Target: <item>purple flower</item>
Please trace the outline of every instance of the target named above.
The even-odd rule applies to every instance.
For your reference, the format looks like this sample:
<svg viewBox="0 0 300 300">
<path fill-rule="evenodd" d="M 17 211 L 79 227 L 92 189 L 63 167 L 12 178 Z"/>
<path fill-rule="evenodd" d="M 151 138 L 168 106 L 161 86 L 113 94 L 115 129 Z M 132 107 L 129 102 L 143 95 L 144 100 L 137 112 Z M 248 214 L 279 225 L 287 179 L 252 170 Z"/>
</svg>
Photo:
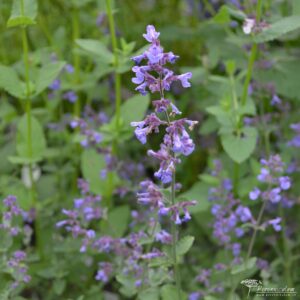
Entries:
<svg viewBox="0 0 300 300">
<path fill-rule="evenodd" d="M 238 237 L 242 237 L 244 234 L 244 229 L 242 228 L 236 228 L 235 231 L 236 236 Z"/>
<path fill-rule="evenodd" d="M 268 169 L 264 168 L 263 169 L 262 167 L 261 172 L 257 177 L 258 180 L 262 182 L 268 182 L 270 177 L 270 173 Z"/>
<path fill-rule="evenodd" d="M 221 209 L 221 205 L 217 204 L 214 204 L 211 209 L 211 213 L 214 215 L 218 214 L 218 213 Z"/>
<path fill-rule="evenodd" d="M 287 176 L 283 176 L 279 178 L 280 189 L 281 188 L 283 190 L 288 190 L 291 186 L 291 181 L 289 177 Z"/>
<path fill-rule="evenodd" d="M 239 243 L 234 243 L 232 246 L 232 252 L 235 257 L 239 256 L 241 251 L 241 244 Z"/>
<path fill-rule="evenodd" d="M 49 89 L 54 90 L 52 91 L 59 90 L 61 86 L 61 81 L 59 79 L 55 79 L 49 86 Z"/>
<path fill-rule="evenodd" d="M 148 42 L 153 43 L 151 42 L 156 42 L 156 41 L 158 38 L 160 34 L 159 32 L 156 32 L 155 27 L 152 25 L 148 25 L 146 29 L 147 33 L 145 34 L 143 34 L 143 36 Z"/>
<path fill-rule="evenodd" d="M 282 228 L 280 224 L 281 223 L 281 219 L 280 217 L 276 217 L 278 218 L 268 221 L 268 224 L 272 225 L 275 231 L 281 231 Z"/>
<path fill-rule="evenodd" d="M 261 193 L 261 191 L 256 187 L 255 186 L 254 190 L 252 190 L 249 194 L 249 198 L 252 200 L 257 200 L 259 197 Z"/>
<path fill-rule="evenodd" d="M 189 298 L 187 299 L 192 300 L 198 300 L 202 299 L 202 295 L 203 296 L 201 292 L 194 292 L 190 294 L 189 293 Z"/>
<path fill-rule="evenodd" d="M 250 209 L 247 207 L 245 207 L 241 205 L 236 209 L 236 214 L 241 218 L 239 219 L 243 222 L 246 222 L 252 219 L 252 215 Z"/>
<path fill-rule="evenodd" d="M 140 54 L 142 55 L 138 55 L 131 58 L 131 60 L 133 60 L 136 64 L 140 64 L 143 59 L 145 59 L 145 54 Z"/>
<path fill-rule="evenodd" d="M 274 94 L 271 101 L 271 105 L 276 106 L 274 105 L 279 105 L 283 102 L 282 101 L 278 96 L 277 94 Z"/>
<path fill-rule="evenodd" d="M 279 188 L 276 188 L 272 189 L 269 193 L 269 200 L 273 203 L 278 203 L 281 199 L 281 194 L 280 196 L 281 189 Z"/>
<path fill-rule="evenodd" d="M 70 74 L 74 73 L 74 67 L 70 64 L 66 64 L 64 68 L 66 72 Z"/>
<path fill-rule="evenodd" d="M 153 131 L 157 133 L 158 131 L 159 133 L 159 126 L 164 123 L 153 113 L 151 115 L 147 116 L 145 120 L 144 121 L 136 122 L 131 122 L 131 126 L 136 127 L 135 132 L 135 134 L 138 140 L 143 144 L 145 144 L 147 141 L 147 135 L 151 133 Z"/>
<path fill-rule="evenodd" d="M 164 54 L 163 55 L 163 50 L 160 46 L 156 45 L 152 45 L 145 53 L 145 54 L 148 59 L 150 64 L 157 64 L 162 59 Z"/>
<path fill-rule="evenodd" d="M 155 234 L 155 240 L 161 242 L 163 244 L 171 244 L 172 242 L 172 237 L 167 231 L 163 230 L 161 230 L 161 231 Z"/>
<path fill-rule="evenodd" d="M 177 76 L 177 79 L 181 81 L 182 86 L 185 88 L 187 88 L 191 86 L 190 82 L 187 80 L 191 79 L 192 75 L 192 74 L 193 73 L 190 72 L 180 75 Z"/>
<path fill-rule="evenodd" d="M 76 102 L 78 98 L 75 92 L 73 91 L 69 91 L 63 94 L 63 99 L 67 100 L 71 103 L 75 103 Z"/>
<path fill-rule="evenodd" d="M 222 183 L 223 188 L 228 191 L 231 191 L 233 187 L 232 183 L 230 179 L 224 179 Z"/>
</svg>

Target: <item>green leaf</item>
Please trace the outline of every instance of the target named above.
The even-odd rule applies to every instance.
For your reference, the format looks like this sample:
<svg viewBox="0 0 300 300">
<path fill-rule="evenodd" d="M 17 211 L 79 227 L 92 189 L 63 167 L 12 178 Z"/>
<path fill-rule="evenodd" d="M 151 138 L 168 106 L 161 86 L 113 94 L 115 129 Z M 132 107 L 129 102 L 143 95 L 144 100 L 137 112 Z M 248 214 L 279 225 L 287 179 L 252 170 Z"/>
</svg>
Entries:
<svg viewBox="0 0 300 300">
<path fill-rule="evenodd" d="M 122 285 L 122 289 L 121 287 L 120 292 L 124 295 L 128 297 L 131 297 L 136 294 L 137 290 L 136 286 L 135 285 L 135 279 L 132 278 L 128 276 L 121 274 L 116 276 L 116 280 Z"/>
<path fill-rule="evenodd" d="M 65 64 L 65 62 L 57 62 L 53 63 L 50 63 L 40 68 L 40 69 L 37 74 L 36 84 L 35 89 L 35 96 L 39 94 L 51 84 L 55 78 L 57 78 L 59 74 L 62 70 Z"/>
<path fill-rule="evenodd" d="M 219 10 L 217 14 L 213 17 L 213 20 L 217 23 L 222 24 L 226 24 L 230 22 L 231 20 L 227 5 L 226 7 L 224 4 Z"/>
<path fill-rule="evenodd" d="M 24 6 L 22 7 L 21 3 L 23 3 L 19 0 L 14 0 L 13 3 L 12 8 L 11 15 L 7 23 L 7 27 L 11 27 L 29 25 L 36 24 L 35 19 L 37 15 L 38 7 L 36 0 L 23 0 Z"/>
<path fill-rule="evenodd" d="M 300 15 L 300 1 L 298 0 L 292 0 L 293 14 L 294 15 Z"/>
<path fill-rule="evenodd" d="M 249 259 L 248 262 L 243 263 L 233 266 L 232 271 L 231 269 L 231 274 L 234 275 L 245 272 L 247 271 L 247 272 L 257 268 L 256 266 L 256 262 L 257 258 L 255 257 L 253 257 Z"/>
<path fill-rule="evenodd" d="M 148 289 L 147 289 L 143 291 L 138 294 L 138 299 L 141 300 L 159 300 L 159 290 L 155 288 L 150 288 Z"/>
<path fill-rule="evenodd" d="M 113 62 L 113 55 L 102 42 L 98 40 L 88 39 L 77 39 L 75 42 L 80 48 L 86 51 L 107 64 L 109 64 Z"/>
<path fill-rule="evenodd" d="M 149 96 L 143 96 L 138 94 L 126 100 L 126 102 L 122 104 L 121 109 L 121 115 L 125 126 L 129 126 L 131 122 L 135 121 L 139 121 L 143 119 L 149 105 L 150 100 Z"/>
<path fill-rule="evenodd" d="M 266 70 L 257 70 L 254 75 L 256 81 L 264 83 L 272 82 L 276 88 L 276 93 L 280 95 L 284 96 L 292 100 L 300 100 L 299 85 L 299 81 L 298 77 L 299 75 L 300 61 L 298 60 L 293 59 L 286 61 L 279 61 L 275 64 L 273 68 Z"/>
<path fill-rule="evenodd" d="M 196 182 L 189 190 L 179 195 L 178 198 L 179 200 L 183 199 L 185 201 L 197 200 L 197 204 L 195 206 L 191 206 L 188 210 L 192 213 L 204 212 L 207 211 L 210 207 L 211 204 L 207 199 L 208 192 L 209 186 L 203 182 Z"/>
<path fill-rule="evenodd" d="M 294 15 L 292 16 L 286 17 L 274 23 L 269 27 L 265 29 L 254 38 L 255 43 L 261 43 L 274 40 L 279 38 L 285 34 L 298 29 L 300 28 L 300 15 Z"/>
<path fill-rule="evenodd" d="M 36 162 L 42 160 L 46 146 L 46 140 L 44 134 L 43 129 L 38 120 L 34 116 L 29 117 L 26 113 L 20 120 L 18 125 L 17 136 L 17 143 L 16 147 L 17 153 L 21 158 L 29 159 L 32 162 Z M 29 140 L 30 136 L 28 134 L 28 120 L 31 124 L 31 148 L 29 145 L 30 141 Z"/>
<path fill-rule="evenodd" d="M 241 132 L 240 136 L 235 135 L 232 131 L 228 132 L 221 132 L 221 140 L 223 148 L 232 160 L 238 163 L 241 163 L 250 157 L 250 156 L 255 149 L 256 145 L 257 139 L 258 134 L 256 129 L 251 127 L 246 127 Z"/>
<path fill-rule="evenodd" d="M 53 290 L 56 295 L 62 295 L 62 294 L 64 291 L 66 287 L 66 281 L 63 279 L 56 279 L 53 284 Z"/>
<path fill-rule="evenodd" d="M 233 121 L 232 116 L 230 111 L 226 111 L 219 105 L 214 105 L 216 106 L 211 106 L 206 108 L 206 109 L 210 114 L 214 115 L 219 123 L 223 126 L 228 127 L 232 127 L 233 125 Z"/>
<path fill-rule="evenodd" d="M 15 97 L 20 99 L 24 97 L 25 96 L 23 88 L 24 83 L 19 79 L 17 74 L 15 70 L 11 67 L 4 66 L 0 65 L 0 88 L 3 89 L 11 95 Z"/>
<path fill-rule="evenodd" d="M 86 149 L 82 152 L 81 159 L 81 167 L 83 174 L 84 178 L 89 182 L 91 191 L 94 193 L 98 194 L 102 194 L 104 191 L 106 187 L 106 181 L 101 179 L 100 174 L 101 170 L 103 170 L 106 166 L 105 160 L 102 154 L 97 153 L 94 149 Z"/>
<path fill-rule="evenodd" d="M 13 240 L 11 236 L 5 231 L 1 231 L 0 248 L 0 254 L 4 252 L 7 252 L 12 245 L 13 244 Z"/>
<path fill-rule="evenodd" d="M 161 292 L 161 296 L 162 300 L 172 300 L 176 299 L 178 295 L 177 294 L 177 288 L 173 285 L 168 284 L 163 286 L 162 285 Z"/>
<path fill-rule="evenodd" d="M 111 234 L 115 237 L 122 237 L 124 234 L 127 228 L 129 222 L 130 216 L 130 209 L 128 205 L 122 205 L 124 206 L 119 206 L 115 208 L 108 213 L 108 221 L 109 225 L 108 229 Z"/>
<path fill-rule="evenodd" d="M 176 250 L 177 256 L 181 256 L 188 252 L 189 250 L 192 246 L 195 238 L 191 236 L 186 236 L 184 237 L 176 243 Z"/>
</svg>

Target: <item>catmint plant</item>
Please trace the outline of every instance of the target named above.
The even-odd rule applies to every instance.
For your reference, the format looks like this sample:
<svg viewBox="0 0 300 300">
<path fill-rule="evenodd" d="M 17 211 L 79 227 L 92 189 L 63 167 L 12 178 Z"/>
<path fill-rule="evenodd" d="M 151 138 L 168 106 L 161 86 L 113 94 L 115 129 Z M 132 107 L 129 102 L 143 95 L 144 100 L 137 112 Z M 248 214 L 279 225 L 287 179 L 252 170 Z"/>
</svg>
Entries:
<svg viewBox="0 0 300 300">
<path fill-rule="evenodd" d="M 2 221 L 0 224 L 0 233 L 1 237 L 0 248 L 0 260 L 1 268 L 0 273 L 6 273 L 10 274 L 11 278 L 9 281 L 9 286 L 6 292 L 8 297 L 14 295 L 14 291 L 20 286 L 27 283 L 31 280 L 31 276 L 28 273 L 28 267 L 26 263 L 27 255 L 24 249 L 17 250 L 13 245 L 15 240 L 18 236 L 23 235 L 26 239 L 31 233 L 28 225 L 23 226 L 22 223 L 23 219 L 28 219 L 28 214 L 19 207 L 16 197 L 12 195 L 8 195 L 3 201 L 4 209 L 2 213 Z"/>
<path fill-rule="evenodd" d="M 172 52 L 164 52 L 159 39 L 160 34 L 153 25 L 148 25 L 146 32 L 143 36 L 150 44 L 149 48 L 143 53 L 131 59 L 137 64 L 132 69 L 136 76 L 131 81 L 137 85 L 136 90 L 145 96 L 148 92 L 159 95 L 159 99 L 153 101 L 154 111 L 148 115 L 143 121 L 132 122 L 131 124 L 135 129 L 135 134 L 137 138 L 142 144 L 146 144 L 149 134 L 153 133 L 157 133 L 164 128 L 164 135 L 159 151 L 148 150 L 148 155 L 158 160 L 160 164 L 159 169 L 153 174 L 162 184 L 166 186 L 170 185 L 171 198 L 166 197 L 159 186 L 148 180 L 141 182 L 141 192 L 137 193 L 138 203 L 148 206 L 157 213 L 159 217 L 166 216 L 170 218 L 172 225 L 172 253 L 174 268 L 174 279 L 176 283 L 179 300 L 181 296 L 180 277 L 177 259 L 176 249 L 176 245 L 178 230 L 174 225 L 179 225 L 190 220 L 191 217 L 188 211 L 188 207 L 196 204 L 196 201 L 190 201 L 176 202 L 175 196 L 176 192 L 176 165 L 181 162 L 180 155 L 187 156 L 191 154 L 194 150 L 195 146 L 193 141 L 190 137 L 188 130 L 192 130 L 197 123 L 186 118 L 175 118 L 182 114 L 172 101 L 167 97 L 166 92 L 170 91 L 173 82 L 179 81 L 184 89 L 191 86 L 189 80 L 192 76 L 191 72 L 177 75 L 166 66 L 168 64 L 174 64 L 179 57 Z"/>
</svg>

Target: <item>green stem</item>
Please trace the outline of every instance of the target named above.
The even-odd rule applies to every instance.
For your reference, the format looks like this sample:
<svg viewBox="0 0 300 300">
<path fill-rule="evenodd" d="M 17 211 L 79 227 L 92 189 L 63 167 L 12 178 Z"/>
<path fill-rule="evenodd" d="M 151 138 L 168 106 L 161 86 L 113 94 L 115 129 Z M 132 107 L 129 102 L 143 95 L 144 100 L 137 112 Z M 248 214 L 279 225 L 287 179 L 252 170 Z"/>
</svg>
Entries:
<svg viewBox="0 0 300 300">
<path fill-rule="evenodd" d="M 79 17 L 78 9 L 77 8 L 73 8 L 72 15 L 72 33 L 73 43 L 75 44 L 76 39 L 80 38 L 80 34 Z M 75 75 L 75 83 L 78 84 L 80 83 L 80 57 L 75 51 L 73 56 L 73 60 L 75 72 L 74 77 Z M 78 98 L 74 105 L 74 115 L 75 117 L 79 117 L 81 108 L 79 96 Z"/>
<path fill-rule="evenodd" d="M 249 244 L 248 250 L 247 253 L 246 262 L 247 264 L 252 254 L 253 249 L 255 242 L 257 234 L 258 228 L 260 226 L 262 218 L 266 205 L 266 203 L 268 202 L 264 201 L 262 206 L 261 207 L 258 217 L 256 227 L 255 225 L 254 231 L 252 235 L 251 240 Z"/>
<path fill-rule="evenodd" d="M 115 25 L 111 4 L 111 0 L 106 0 L 106 7 L 109 24 L 111 38 L 112 44 L 112 48 L 114 56 L 115 80 L 115 113 L 117 129 L 118 129 L 120 125 L 120 121 L 121 95 L 121 74 L 117 72 L 119 71 L 117 69 L 119 66 L 119 60 L 118 47 L 116 33 L 115 29 Z"/>
<path fill-rule="evenodd" d="M 174 272 L 175 282 L 177 290 L 178 300 L 181 300 L 181 283 L 180 272 L 178 263 L 177 258 L 176 248 L 177 240 L 177 231 L 176 224 L 172 221 L 171 220 L 171 224 L 172 244 L 172 252 L 174 267 Z M 176 175 L 176 171 L 175 168 L 172 175 L 171 192 L 171 199 L 172 205 L 175 205 L 175 191 Z"/>
<path fill-rule="evenodd" d="M 113 63 L 114 67 L 115 91 L 115 111 L 116 131 L 119 132 L 120 126 L 120 120 L 121 116 L 120 112 L 121 106 L 121 74 L 116 70 L 119 66 L 119 61 L 118 46 L 115 28 L 115 23 L 112 10 L 111 4 L 111 0 L 106 0 L 106 8 L 108 19 L 112 45 L 112 49 L 114 57 L 114 61 Z M 109 171 L 108 178 L 108 186 L 109 184 L 107 199 L 107 205 L 108 207 L 112 206 L 112 199 L 111 201 L 113 190 L 113 173 Z M 112 154 L 116 155 L 118 147 L 117 138 L 115 138 L 112 144 Z"/>
<path fill-rule="evenodd" d="M 283 245 L 284 253 L 284 258 L 285 266 L 284 264 L 285 270 L 285 275 L 287 282 L 288 287 L 293 287 L 293 282 L 291 269 L 292 261 L 291 262 L 292 254 L 288 244 L 288 240 L 285 233 L 286 227 L 286 222 L 284 213 L 281 203 L 279 206 L 279 211 L 281 219 L 282 228 L 281 233 Z"/>
<path fill-rule="evenodd" d="M 238 98 L 236 92 L 235 80 L 233 75 L 231 73 L 230 75 L 230 83 L 232 96 L 233 102 L 234 111 L 236 132 L 239 137 L 240 135 L 240 119 L 238 113 L 239 105 Z M 234 193 L 237 197 L 238 190 L 238 188 L 240 169 L 240 164 L 235 162 L 234 163 L 234 173 L 233 175 Z"/>
<path fill-rule="evenodd" d="M 257 54 L 257 45 L 255 42 L 252 46 L 250 56 L 249 58 L 247 72 L 246 77 L 243 88 L 242 100 L 241 102 L 242 106 L 245 106 L 247 101 L 248 91 L 249 85 L 252 77 L 253 69 L 255 61 Z M 262 0 L 258 0 L 257 2 L 256 11 L 256 22 L 260 22 L 262 13 Z"/>
<path fill-rule="evenodd" d="M 31 201 L 31 205 L 36 209 L 35 230 L 36 237 L 37 243 L 37 247 L 39 251 L 40 256 L 43 257 L 43 251 L 41 245 L 41 238 L 38 219 L 38 211 L 35 185 L 33 177 L 32 154 L 33 153 L 32 148 L 32 135 L 31 112 L 30 86 L 29 63 L 29 51 L 27 35 L 26 28 L 22 26 L 21 30 L 23 51 L 23 56 L 25 71 L 26 98 L 25 110 L 26 114 L 27 126 L 27 149 L 30 162 L 29 163 L 29 174 L 31 185 L 30 189 Z M 24 0 L 20 0 L 21 8 L 21 12 L 24 16 Z"/>
<path fill-rule="evenodd" d="M 29 173 L 31 185 L 31 189 L 30 190 L 31 192 L 32 206 L 35 206 L 35 196 L 33 176 L 32 169 L 32 164 L 31 160 L 32 156 L 32 133 L 31 114 L 31 110 L 30 89 L 29 66 L 29 57 L 28 42 L 27 35 L 25 27 L 22 27 L 21 31 L 22 35 L 23 57 L 25 70 L 25 74 L 26 96 L 26 101 L 25 108 L 27 124 L 27 140 L 28 142 L 27 147 L 28 155 L 30 160 L 29 167 Z M 24 4 L 23 0 L 21 0 L 21 11 L 23 15 L 24 13 Z"/>
</svg>

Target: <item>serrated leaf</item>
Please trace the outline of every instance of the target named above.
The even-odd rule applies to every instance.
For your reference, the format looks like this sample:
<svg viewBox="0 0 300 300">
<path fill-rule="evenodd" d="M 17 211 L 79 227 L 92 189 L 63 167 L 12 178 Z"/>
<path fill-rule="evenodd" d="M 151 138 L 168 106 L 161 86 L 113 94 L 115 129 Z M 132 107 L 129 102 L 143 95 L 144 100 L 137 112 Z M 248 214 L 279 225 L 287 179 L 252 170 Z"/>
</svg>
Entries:
<svg viewBox="0 0 300 300">
<path fill-rule="evenodd" d="M 18 77 L 17 73 L 12 67 L 4 66 L 0 65 L 0 88 L 5 90 L 6 92 L 15 97 L 20 99 L 24 97 L 25 95 L 23 90 L 23 86 L 24 84 Z"/>
<path fill-rule="evenodd" d="M 221 106 L 217 105 L 213 106 L 211 106 L 206 108 L 207 112 L 208 112 L 216 117 L 217 121 L 223 126 L 227 127 L 231 127 L 233 124 L 232 116 L 230 111 L 225 111 Z"/>
<path fill-rule="evenodd" d="M 161 289 L 161 296 L 162 300 L 173 300 L 177 298 L 178 296 L 177 292 L 177 288 L 173 285 L 167 284 L 169 285 L 164 285 Z"/>
<path fill-rule="evenodd" d="M 234 266 L 231 271 L 231 274 L 234 275 L 245 272 L 247 272 L 256 268 L 256 262 L 257 258 L 255 257 L 253 257 L 249 259 L 248 262 L 242 263 Z"/>
<path fill-rule="evenodd" d="M 121 293 L 128 297 L 132 297 L 133 296 L 137 293 L 137 289 L 135 284 L 135 280 L 132 278 L 128 276 L 121 274 L 116 276 L 116 280 L 122 285 L 122 288 L 120 290 Z"/>
<path fill-rule="evenodd" d="M 300 15 L 300 1 L 298 0 L 292 0 L 293 14 L 294 15 Z"/>
<path fill-rule="evenodd" d="M 98 40 L 88 39 L 77 39 L 75 42 L 80 48 L 86 51 L 107 64 L 109 64 L 113 62 L 113 55 L 107 48 L 105 44 Z"/>
<path fill-rule="evenodd" d="M 217 14 L 213 17 L 213 20 L 217 23 L 222 24 L 226 24 L 230 22 L 231 20 L 227 5 L 226 7 L 224 4 L 219 10 Z"/>
<path fill-rule="evenodd" d="M 139 121 L 143 119 L 147 109 L 149 105 L 150 100 L 149 96 L 136 95 L 126 100 L 126 102 L 122 104 L 121 109 L 121 115 L 125 126 L 131 125 L 129 124 L 134 121 Z"/>
<path fill-rule="evenodd" d="M 255 149 L 256 145 L 257 139 L 258 134 L 256 129 L 251 127 L 247 127 L 242 130 L 242 132 L 239 137 L 232 132 L 225 133 L 221 133 L 221 140 L 223 148 L 232 160 L 238 163 L 241 163 L 247 159 L 248 159 Z"/>
<path fill-rule="evenodd" d="M 39 94 L 50 85 L 53 81 L 59 74 L 62 70 L 65 64 L 65 62 L 54 62 L 56 63 L 51 63 L 41 67 L 37 74 L 36 84 L 35 89 L 35 96 Z"/>
<path fill-rule="evenodd" d="M 43 129 L 39 122 L 35 117 L 31 116 L 29 117 L 26 113 L 20 120 L 18 125 L 17 136 L 17 143 L 16 147 L 17 153 L 20 157 L 30 159 L 28 160 L 38 161 L 42 159 L 46 148 L 46 140 L 44 134 Z M 29 140 L 30 136 L 28 134 L 28 122 L 32 123 L 31 124 L 31 148 L 29 145 L 30 141 Z"/>
<path fill-rule="evenodd" d="M 257 70 L 254 75 L 256 80 L 260 82 L 265 83 L 272 82 L 276 88 L 276 93 L 286 97 L 293 100 L 294 99 L 300 100 L 298 73 L 299 74 L 300 63 L 299 60 L 291 60 L 289 61 L 281 61 L 277 63 L 273 68 L 266 70 Z"/>
<path fill-rule="evenodd" d="M 254 38 L 255 43 L 261 43 L 274 40 L 275 39 L 279 38 L 285 34 L 298 29 L 300 28 L 300 16 L 298 15 L 294 15 L 292 16 L 286 17 L 274 23 L 265 29 Z"/>
<path fill-rule="evenodd" d="M 91 191 L 94 193 L 98 194 L 102 194 L 105 189 L 106 183 L 106 181 L 101 179 L 100 174 L 101 170 L 103 170 L 106 166 L 105 160 L 102 154 L 97 153 L 94 149 L 86 149 L 82 152 L 81 159 L 81 167 L 83 174 L 84 178 L 89 182 Z"/>
<path fill-rule="evenodd" d="M 31 25 L 36 24 L 35 19 L 37 15 L 38 7 L 36 0 L 23 0 L 23 7 L 20 0 L 14 0 L 13 2 L 11 14 L 9 19 L 7 23 L 7 27 L 23 26 L 27 25 Z"/>
<path fill-rule="evenodd" d="M 155 288 L 150 288 L 148 289 L 143 291 L 138 294 L 138 299 L 141 300 L 159 300 L 159 290 Z"/>
<path fill-rule="evenodd" d="M 197 204 L 195 206 L 191 206 L 188 210 L 192 213 L 204 212 L 208 210 L 210 208 L 211 204 L 207 199 L 208 192 L 209 186 L 203 182 L 196 182 L 189 190 L 179 195 L 178 198 L 179 200 L 183 199 L 185 201 L 189 201 L 196 200 Z"/>
<path fill-rule="evenodd" d="M 191 236 L 185 236 L 176 243 L 176 252 L 177 256 L 181 256 L 188 252 L 189 250 L 192 246 L 195 238 Z"/>
<path fill-rule="evenodd" d="M 56 295 L 60 296 L 64 292 L 66 285 L 66 281 L 63 279 L 56 279 L 53 284 L 53 290 Z"/>
<path fill-rule="evenodd" d="M 128 205 L 122 205 L 124 206 L 119 206 L 111 210 L 108 214 L 108 220 L 109 226 L 108 228 L 112 236 L 117 237 L 122 237 L 126 230 L 129 222 L 130 214 L 130 209 Z"/>
</svg>

